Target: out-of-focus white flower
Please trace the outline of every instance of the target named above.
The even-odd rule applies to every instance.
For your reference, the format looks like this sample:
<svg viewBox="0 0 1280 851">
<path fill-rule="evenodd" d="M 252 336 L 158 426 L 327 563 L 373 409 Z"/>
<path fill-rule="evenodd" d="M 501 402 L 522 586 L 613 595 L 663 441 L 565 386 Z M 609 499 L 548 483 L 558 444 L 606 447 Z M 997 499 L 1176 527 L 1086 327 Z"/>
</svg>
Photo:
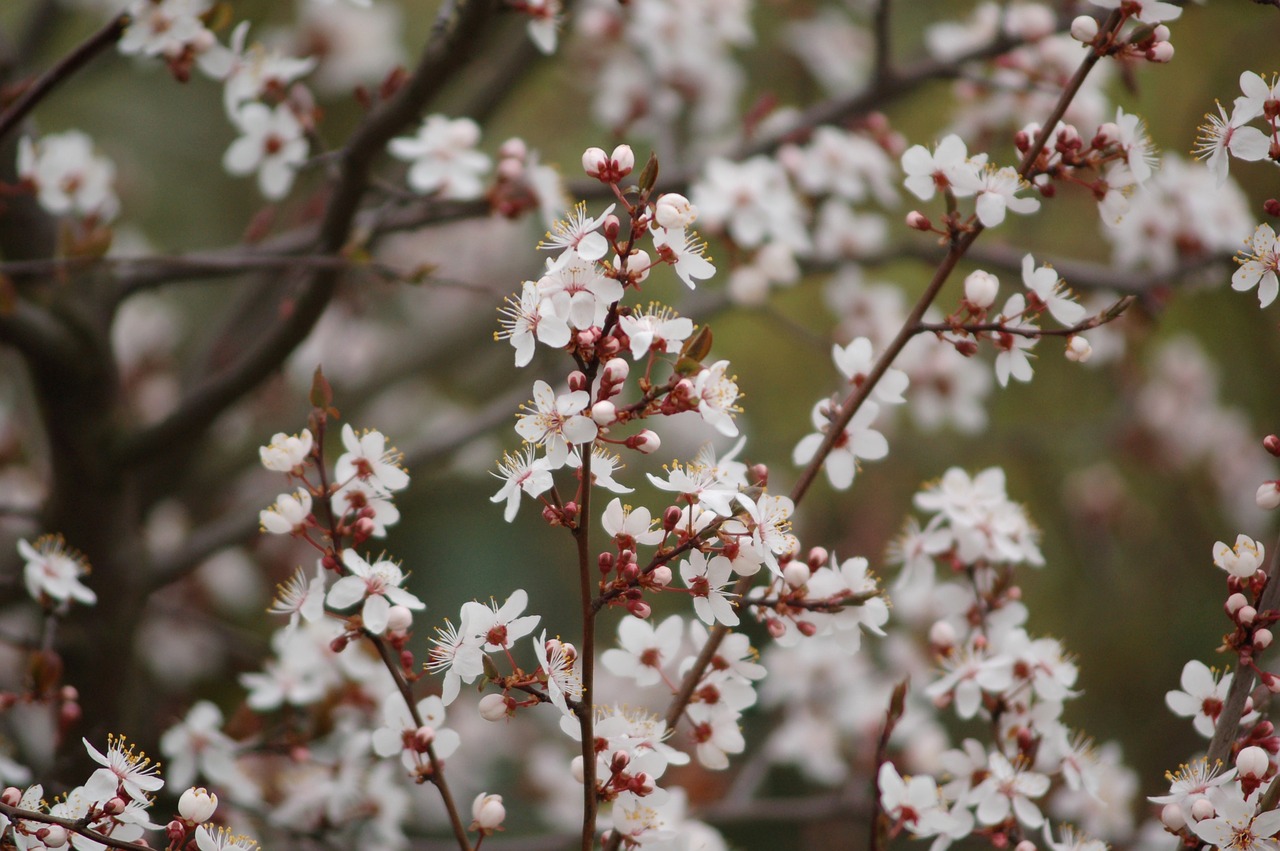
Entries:
<svg viewBox="0 0 1280 851">
<path fill-rule="evenodd" d="M 110 160 L 96 152 L 89 136 L 79 131 L 68 131 L 63 133 L 46 135 L 36 142 L 25 136 L 20 140 L 17 159 L 17 171 L 20 178 L 31 182 L 37 193 L 37 199 L 43 208 L 54 215 L 68 215 L 93 216 L 104 222 L 112 220 L 119 211 L 119 202 L 114 191 L 115 166 Z"/>
<path fill-rule="evenodd" d="M 306 159 L 309 147 L 302 124 L 287 102 L 279 104 L 273 109 L 259 102 L 242 104 L 232 115 L 232 119 L 242 135 L 228 148 L 223 158 L 223 166 L 230 174 L 242 176 L 257 171 L 258 185 L 263 195 L 270 200 L 279 200 L 289 193 L 297 170 Z"/>
<path fill-rule="evenodd" d="M 388 149 L 393 156 L 411 163 L 407 177 L 410 187 L 421 194 L 437 193 L 443 198 L 464 200 L 480 197 L 484 189 L 483 176 L 490 170 L 491 162 L 488 156 L 474 149 L 480 138 L 480 127 L 469 118 L 450 119 L 442 115 L 431 115 L 426 118 L 415 136 L 396 138 L 389 143 Z"/>
</svg>

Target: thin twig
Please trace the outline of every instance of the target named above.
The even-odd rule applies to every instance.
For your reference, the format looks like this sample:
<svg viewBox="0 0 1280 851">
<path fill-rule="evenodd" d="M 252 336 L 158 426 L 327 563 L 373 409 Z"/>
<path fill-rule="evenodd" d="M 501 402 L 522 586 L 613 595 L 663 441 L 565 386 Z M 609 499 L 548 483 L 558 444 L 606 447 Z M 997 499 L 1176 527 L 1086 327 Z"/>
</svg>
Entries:
<svg viewBox="0 0 1280 851">
<path fill-rule="evenodd" d="M 110 847 L 131 851 L 156 851 L 150 846 L 116 839 L 88 828 L 80 820 L 60 817 L 5 804 L 0 801 L 0 814 L 12 819 L 59 826 L 73 833 Z"/>
<path fill-rule="evenodd" d="M 131 21 L 129 14 L 122 13 L 113 18 L 104 26 L 75 48 L 27 88 L 0 116 L 0 141 L 6 136 L 45 98 L 56 88 L 72 76 L 98 54 L 117 42 Z"/>
</svg>

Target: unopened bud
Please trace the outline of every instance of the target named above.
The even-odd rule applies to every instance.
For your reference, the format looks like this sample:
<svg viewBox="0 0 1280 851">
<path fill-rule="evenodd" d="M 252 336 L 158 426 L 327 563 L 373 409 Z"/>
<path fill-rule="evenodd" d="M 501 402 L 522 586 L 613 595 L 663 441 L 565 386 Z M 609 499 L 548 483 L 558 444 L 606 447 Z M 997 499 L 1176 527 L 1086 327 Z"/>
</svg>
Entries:
<svg viewBox="0 0 1280 851">
<path fill-rule="evenodd" d="M 787 585 L 794 589 L 797 589 L 805 585 L 811 577 L 811 573 L 807 565 L 793 560 L 783 571 L 783 578 Z"/>
<path fill-rule="evenodd" d="M 584 783 L 584 764 L 581 755 L 577 755 L 571 761 L 571 776 L 580 784 Z"/>
<path fill-rule="evenodd" d="M 1230 595 L 1225 602 L 1225 609 L 1228 616 L 1235 618 L 1236 613 L 1248 603 L 1247 598 L 1241 593 L 1237 592 Z"/>
<path fill-rule="evenodd" d="M 927 232 L 932 230 L 932 224 L 929 218 L 919 211 L 913 210 L 907 214 L 905 221 L 908 227 L 918 230 Z"/>
<path fill-rule="evenodd" d="M 826 548 L 819 546 L 815 546 L 810 549 L 807 558 L 807 565 L 811 571 L 815 571 L 827 563 L 829 559 L 829 553 Z"/>
<path fill-rule="evenodd" d="M 1093 42 L 1097 35 L 1099 30 L 1099 25 L 1096 19 L 1090 16 L 1084 15 L 1075 18 L 1071 24 L 1070 31 L 1072 38 L 1082 43 L 1088 44 Z"/>
<path fill-rule="evenodd" d="M 606 400 L 595 403 L 591 409 L 591 419 L 599 426 L 606 427 L 614 423 L 617 417 L 617 413 L 616 406 L 611 402 Z"/>
<path fill-rule="evenodd" d="M 217 797 L 206 789 L 202 787 L 192 787 L 183 792 L 179 800 L 178 807 L 179 813 L 183 819 L 192 824 L 202 824 L 210 819 L 216 810 L 218 803 Z"/>
<path fill-rule="evenodd" d="M 0 802 L 11 807 L 15 807 L 20 804 L 23 791 L 13 786 L 9 786 L 4 789 L 0 796 Z"/>
<path fill-rule="evenodd" d="M 1213 817 L 1215 813 L 1215 809 L 1212 803 L 1205 797 L 1200 797 L 1192 804 L 1191 811 L 1191 816 L 1194 821 L 1198 822 Z"/>
<path fill-rule="evenodd" d="M 1263 209 L 1266 214 L 1273 217 L 1280 217 L 1280 199 L 1270 198 L 1263 203 Z"/>
<path fill-rule="evenodd" d="M 1087 339 L 1081 336 L 1073 335 L 1069 339 L 1065 351 L 1065 355 L 1068 360 L 1075 362 L 1082 363 L 1087 362 L 1092 355 L 1093 351 L 1091 346 Z"/>
<path fill-rule="evenodd" d="M 582 166 L 586 174 L 591 177 L 600 178 L 606 172 L 609 160 L 603 149 L 596 147 L 588 147 L 582 155 Z"/>
<path fill-rule="evenodd" d="M 628 603 L 626 607 L 629 613 L 638 618 L 643 619 L 648 618 L 652 612 L 651 606 L 642 600 L 633 600 Z"/>
<path fill-rule="evenodd" d="M 625 381 L 629 374 L 630 367 L 627 360 L 620 358 L 613 358 L 606 363 L 604 367 L 603 376 L 604 380 L 611 384 L 616 384 Z"/>
<path fill-rule="evenodd" d="M 675 529 L 684 514 L 678 506 L 670 506 L 664 511 L 663 518 L 663 527 L 664 531 L 669 532 Z"/>
<path fill-rule="evenodd" d="M 613 554 L 606 552 L 601 552 L 598 557 L 598 566 L 601 573 L 607 575 L 612 571 L 614 563 L 614 558 Z"/>
<path fill-rule="evenodd" d="M 665 193 L 658 200 L 655 206 L 655 219 L 660 227 L 675 230 L 681 230 L 689 226 L 696 220 L 697 214 L 696 209 L 686 197 L 677 193 Z"/>
<path fill-rule="evenodd" d="M 1034 843 L 1026 839 L 1022 839 L 1015 847 L 1014 851 L 1036 851 L 1036 847 Z"/>
<path fill-rule="evenodd" d="M 649 576 L 653 585 L 657 587 L 666 587 L 671 583 L 673 576 L 670 568 L 665 565 L 660 565 L 650 572 Z"/>
<path fill-rule="evenodd" d="M 502 720 L 508 717 L 509 709 L 506 698 L 502 695 L 491 693 L 481 698 L 478 707 L 480 716 L 488 721 L 494 722 Z"/>
<path fill-rule="evenodd" d="M 811 637 L 817 633 L 817 628 L 815 624 L 807 621 L 796 621 L 796 628 L 801 634 L 807 637 Z"/>
<path fill-rule="evenodd" d="M 974 308 L 984 310 L 992 306 L 997 296 L 999 289 L 999 281 L 995 276 L 982 270 L 976 270 L 966 277 L 964 283 L 964 293 L 966 302 Z"/>
<path fill-rule="evenodd" d="M 1254 631 L 1252 641 L 1255 650 L 1261 651 L 1269 647 L 1273 640 L 1273 633 L 1268 629 L 1264 628 L 1260 628 Z"/>
<path fill-rule="evenodd" d="M 1259 508 L 1266 510 L 1272 510 L 1280 506 L 1280 481 L 1269 481 L 1263 483 L 1258 489 L 1255 496 L 1255 501 Z"/>
<path fill-rule="evenodd" d="M 571 392 L 583 391 L 588 389 L 588 383 L 585 374 L 579 370 L 575 370 L 568 375 L 568 386 Z"/>
<path fill-rule="evenodd" d="M 386 629 L 387 633 L 403 633 L 408 631 L 412 627 L 413 621 L 413 614 L 411 610 L 404 606 L 400 605 L 395 605 L 388 610 L 387 619 L 387 625 Z"/>
<path fill-rule="evenodd" d="M 349 636 L 345 633 L 334 638 L 329 645 L 331 651 L 336 654 L 344 651 L 349 642 Z"/>
<path fill-rule="evenodd" d="M 1155 41 L 1168 41 L 1171 35 L 1171 32 L 1165 24 L 1157 24 L 1152 31 L 1152 36 Z"/>
<path fill-rule="evenodd" d="M 1186 825 L 1186 820 L 1180 807 L 1176 804 L 1170 803 L 1163 808 L 1160 815 L 1161 822 L 1170 830 L 1174 832 L 1181 831 Z"/>
<path fill-rule="evenodd" d="M 498 150 L 499 157 L 503 158 L 524 159 L 528 153 L 528 149 L 526 144 L 520 137 L 513 137 L 502 143 Z"/>
<path fill-rule="evenodd" d="M 620 750 L 614 753 L 610 762 L 610 772 L 616 774 L 625 771 L 630 762 L 630 756 L 626 751 Z"/>
<path fill-rule="evenodd" d="M 956 645 L 957 633 L 952 624 L 944 620 L 938 620 L 931 627 L 929 631 L 929 641 L 932 646 L 941 651 L 948 650 Z"/>
<path fill-rule="evenodd" d="M 473 802 L 472 813 L 475 825 L 480 831 L 494 831 L 500 828 L 505 819 L 506 814 L 501 795 L 481 793 Z"/>
<path fill-rule="evenodd" d="M 619 177 L 624 177 L 633 170 L 635 162 L 635 158 L 633 150 L 629 145 L 622 144 L 615 147 L 610 155 L 611 165 Z"/>
<path fill-rule="evenodd" d="M 108 800 L 103 806 L 103 811 L 108 815 L 118 815 L 126 810 L 128 803 L 124 799 L 117 795 Z"/>
<path fill-rule="evenodd" d="M 1175 51 L 1173 45 L 1168 41 L 1159 41 L 1152 45 L 1146 55 L 1149 61 L 1157 63 L 1166 63 L 1172 60 Z"/>
<path fill-rule="evenodd" d="M 1239 624 L 1247 626 L 1253 623 L 1257 615 L 1256 609 L 1252 606 L 1247 605 L 1240 608 L 1236 614 L 1236 619 Z"/>
<path fill-rule="evenodd" d="M 630 448 L 635 449 L 643 454 L 651 454 L 659 449 L 661 445 L 661 441 L 658 435 L 651 430 L 646 429 L 627 439 L 625 443 Z"/>
<path fill-rule="evenodd" d="M 621 223 L 619 218 L 615 215 L 609 214 L 605 218 L 602 224 L 602 231 L 607 240 L 611 243 L 616 242 L 621 232 Z M 621 265 L 619 260 L 615 265 Z"/>
<path fill-rule="evenodd" d="M 1255 746 L 1249 746 L 1241 750 L 1236 759 L 1236 766 L 1241 776 L 1246 778 L 1257 779 L 1262 778 L 1267 772 L 1270 766 L 1268 755 L 1262 748 Z"/>
<path fill-rule="evenodd" d="M 44 846 L 48 848 L 60 848 L 67 844 L 69 837 L 68 831 L 64 828 L 58 825 L 54 825 L 42 831 L 39 837 Z"/>
</svg>

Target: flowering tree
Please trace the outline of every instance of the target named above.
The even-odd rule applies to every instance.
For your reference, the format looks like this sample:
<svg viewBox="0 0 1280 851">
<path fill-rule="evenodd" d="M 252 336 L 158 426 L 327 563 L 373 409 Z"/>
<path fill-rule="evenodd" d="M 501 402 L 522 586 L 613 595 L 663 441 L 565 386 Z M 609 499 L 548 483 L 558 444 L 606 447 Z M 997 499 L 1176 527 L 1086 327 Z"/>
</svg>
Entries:
<svg viewBox="0 0 1280 851">
<path fill-rule="evenodd" d="M 1250 199 L 1229 174 L 1230 161 L 1271 183 L 1280 160 L 1280 82 L 1232 53 L 1234 90 L 1185 141 L 1197 161 L 1161 153 L 1116 80 L 1170 108 L 1176 28 L 1244 23 L 1275 41 L 1274 2 L 1216 11 L 1151 0 L 983 3 L 962 16 L 888 1 L 753 9 L 748 2 L 445 0 L 419 38 L 414 2 L 303 0 L 255 18 L 249 4 L 208 0 L 34 0 L 16 5 L 0 59 L 0 340 L 5 352 L 0 511 L 12 543 L 0 640 L 10 649 L 0 699 L 0 845 L 21 848 L 403 847 L 424 843 L 637 847 L 720 848 L 735 822 L 752 820 L 801 831 L 835 822 L 877 850 L 906 833 L 940 850 L 962 839 L 1023 851 L 1165 844 L 1251 851 L 1278 843 L 1277 737 L 1266 706 L 1280 679 L 1263 664 L 1280 612 L 1280 566 L 1254 537 L 1280 499 L 1280 440 L 1220 399 L 1213 363 L 1189 336 L 1143 346 L 1145 326 L 1198 282 L 1251 292 L 1266 309 L 1280 292 L 1275 200 Z M 1053 566 L 1017 474 L 983 462 L 973 440 L 1000 428 L 988 409 L 1034 380 L 1079 406 L 1094 367 L 1124 380 L 1120 414 L 1070 416 L 1072 431 L 1111 418 L 1160 470 L 1206 465 L 1215 518 L 1249 532 L 1192 541 L 1198 561 L 1226 572 L 1226 674 L 1203 663 L 1212 645 L 1194 646 L 1164 704 L 1209 743 L 1163 755 L 1167 784 L 1127 768 L 1119 742 L 1099 743 L 1067 716 L 1082 692 L 1080 664 L 1024 602 L 1023 569 Z M 1112 467 L 1092 465 L 1072 478 L 1067 503 L 1085 540 L 1137 519 L 1138 504 Z M 60 102 L 99 74 L 142 83 L 138 100 L 103 94 L 128 126 L 57 130 Z M 199 135 L 174 169 L 145 162 L 149 135 L 183 126 Z M 504 120 L 535 121 L 525 101 L 558 117 L 541 153 L 526 138 L 493 139 Z M 897 111 L 945 80 L 955 109 L 918 129 Z M 200 210 L 202 239 L 189 250 L 164 222 Z M 1057 443 L 1081 444 L 1048 406 L 1032 415 Z M 398 537 L 446 509 L 458 520 L 421 541 Z M 151 195 L 166 215 L 145 231 L 129 215 Z M 786 49 L 793 77 L 750 88 Z M 763 317 L 787 342 L 771 347 L 739 321 Z M 1069 260 L 1073 221 L 1089 230 L 1088 260 Z M 429 511 L 405 500 L 413 484 L 436 495 Z M 898 463 L 915 496 L 876 473 Z M 904 447 L 949 448 L 912 467 Z M 1060 347 L 1070 372 L 1035 359 Z M 235 186 L 230 206 L 203 186 Z M 475 472 L 498 479 L 477 499 Z"/>
</svg>

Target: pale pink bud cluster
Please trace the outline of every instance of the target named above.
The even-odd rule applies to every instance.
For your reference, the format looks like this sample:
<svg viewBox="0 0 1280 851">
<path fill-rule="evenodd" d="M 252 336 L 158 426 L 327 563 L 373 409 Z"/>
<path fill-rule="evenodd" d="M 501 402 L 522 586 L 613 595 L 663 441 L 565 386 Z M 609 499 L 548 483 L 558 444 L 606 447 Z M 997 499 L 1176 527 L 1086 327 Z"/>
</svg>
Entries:
<svg viewBox="0 0 1280 851">
<path fill-rule="evenodd" d="M 629 145 L 622 144 L 614 148 L 612 154 L 606 154 L 601 148 L 593 147 L 587 148 L 582 157 L 582 166 L 587 175 L 606 183 L 616 183 L 632 172 L 635 162 L 634 153 Z"/>
</svg>

